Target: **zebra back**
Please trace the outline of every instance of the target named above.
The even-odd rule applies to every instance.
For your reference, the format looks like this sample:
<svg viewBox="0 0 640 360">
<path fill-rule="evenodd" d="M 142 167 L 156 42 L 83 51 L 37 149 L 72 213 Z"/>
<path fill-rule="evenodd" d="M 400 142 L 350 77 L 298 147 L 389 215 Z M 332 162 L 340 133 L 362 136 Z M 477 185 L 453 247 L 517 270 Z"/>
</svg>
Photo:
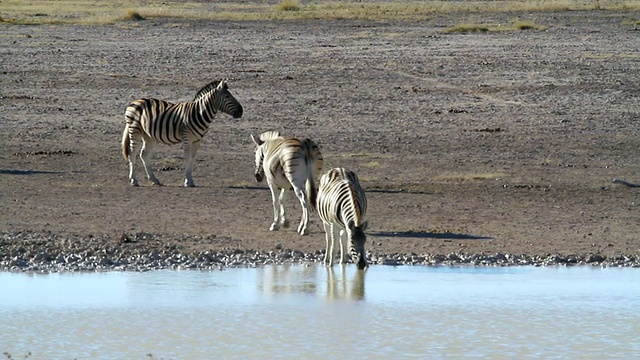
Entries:
<svg viewBox="0 0 640 360">
<path fill-rule="evenodd" d="M 360 184 L 358 176 L 352 171 L 347 170 L 343 168 L 333 168 L 326 173 L 321 177 L 317 202 L 318 213 L 323 221 L 328 222 L 336 223 L 345 228 L 349 228 L 349 222 L 353 221 L 353 227 L 360 227 L 364 225 L 367 208 L 367 201 L 366 196 Z"/>
<path fill-rule="evenodd" d="M 276 183 L 281 188 L 289 188 L 294 184 L 300 185 L 304 183 L 305 191 L 311 207 L 315 211 L 317 195 L 316 176 L 322 170 L 323 162 L 323 156 L 317 144 L 310 139 L 284 138 L 276 131 L 265 131 L 257 138 L 250 135 L 257 147 L 256 152 L 256 163 L 255 176 L 259 183 L 265 175 L 271 183 L 286 178 L 290 184 L 283 183 Z"/>
<path fill-rule="evenodd" d="M 311 177 L 315 180 L 315 174 L 321 170 L 323 162 L 323 158 L 318 146 L 312 140 L 308 139 L 301 140 L 296 138 L 286 138 L 279 136 L 278 132 L 268 132 L 261 134 L 260 139 L 264 139 L 262 161 L 266 162 L 263 167 L 272 171 L 281 171 L 285 174 L 294 174 L 296 170 L 302 167 L 307 167 L 311 172 Z M 270 174 L 274 177 L 279 174 Z"/>
<path fill-rule="evenodd" d="M 305 156 L 306 165 L 308 174 L 307 175 L 306 191 L 308 196 L 310 206 L 313 211 L 316 211 L 317 197 L 318 188 L 317 188 L 315 180 L 317 176 L 322 170 L 324 162 L 323 156 L 317 144 L 313 140 L 306 138 L 301 143 Z"/>
</svg>

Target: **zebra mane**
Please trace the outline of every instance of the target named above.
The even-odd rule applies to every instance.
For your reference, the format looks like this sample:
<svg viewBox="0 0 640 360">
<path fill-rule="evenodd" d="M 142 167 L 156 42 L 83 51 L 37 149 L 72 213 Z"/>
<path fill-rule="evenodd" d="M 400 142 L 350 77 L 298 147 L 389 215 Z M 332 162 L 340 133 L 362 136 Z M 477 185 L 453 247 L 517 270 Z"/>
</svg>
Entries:
<svg viewBox="0 0 640 360">
<path fill-rule="evenodd" d="M 266 131 L 266 132 L 261 133 L 259 137 L 261 141 L 273 140 L 279 138 L 280 136 L 279 132 L 277 131 Z"/>
<path fill-rule="evenodd" d="M 209 83 L 200 89 L 196 94 L 194 98 L 194 101 L 201 99 L 202 97 L 210 92 L 215 89 L 216 89 L 219 84 L 220 84 L 221 80 L 214 80 Z M 225 88 L 226 86 L 226 81 L 224 84 Z"/>
</svg>

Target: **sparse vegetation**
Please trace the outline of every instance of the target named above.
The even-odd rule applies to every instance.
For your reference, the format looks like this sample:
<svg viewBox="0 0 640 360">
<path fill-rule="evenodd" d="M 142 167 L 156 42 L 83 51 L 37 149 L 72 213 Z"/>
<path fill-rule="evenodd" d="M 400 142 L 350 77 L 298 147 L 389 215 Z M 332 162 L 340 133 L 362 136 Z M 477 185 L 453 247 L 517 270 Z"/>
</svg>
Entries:
<svg viewBox="0 0 640 360">
<path fill-rule="evenodd" d="M 434 180 L 438 181 L 463 180 L 492 180 L 504 178 L 505 174 L 501 173 L 461 173 L 457 174 L 443 174 L 435 177 Z"/>
<path fill-rule="evenodd" d="M 317 19 L 406 20 L 415 20 L 424 19 L 439 13 L 467 12 L 472 13 L 495 12 L 532 12 L 600 9 L 605 10 L 631 11 L 640 10 L 640 2 L 632 1 L 610 0 L 606 2 L 573 0 L 543 0 L 521 1 L 516 0 L 474 1 L 454 1 L 440 0 L 424 2 L 341 2 L 331 1 L 302 5 L 300 0 L 280 0 L 276 6 L 259 1 L 246 3 L 226 2 L 174 1 L 154 2 L 135 0 L 128 2 L 118 2 L 102 0 L 1 0 L 0 11 L 3 17 L 0 22 L 6 24 L 44 24 L 67 23 L 87 25 L 113 23 L 121 21 L 128 8 L 135 8 L 137 14 L 146 18 L 229 20 Z M 475 31 L 487 31 L 480 27 Z M 528 24 L 522 24 L 524 30 Z"/>
<path fill-rule="evenodd" d="M 468 33 L 481 32 L 485 32 L 489 31 L 489 29 L 486 25 L 470 23 L 462 23 L 464 24 L 459 24 L 455 26 L 445 29 L 445 32 L 450 33 Z"/>
<path fill-rule="evenodd" d="M 453 26 L 445 29 L 444 33 L 467 33 L 484 32 L 503 31 L 526 30 L 544 30 L 548 27 L 537 24 L 531 21 L 516 19 L 506 25 L 498 24 L 486 24 L 464 23 Z"/>
<path fill-rule="evenodd" d="M 125 16 L 121 18 L 121 20 L 140 21 L 145 19 L 140 13 L 134 10 L 129 10 L 125 15 Z"/>
<path fill-rule="evenodd" d="M 530 21 L 523 21 L 519 20 L 514 22 L 514 27 L 519 30 L 526 30 L 533 29 L 535 30 L 540 29 L 540 26 Z"/>
<path fill-rule="evenodd" d="M 377 161 L 372 161 L 362 164 L 363 167 L 370 168 L 378 168 L 380 165 L 381 164 Z"/>
<path fill-rule="evenodd" d="M 284 11 L 296 11 L 300 10 L 300 1 L 298 0 L 281 0 L 277 6 L 279 10 Z"/>
</svg>

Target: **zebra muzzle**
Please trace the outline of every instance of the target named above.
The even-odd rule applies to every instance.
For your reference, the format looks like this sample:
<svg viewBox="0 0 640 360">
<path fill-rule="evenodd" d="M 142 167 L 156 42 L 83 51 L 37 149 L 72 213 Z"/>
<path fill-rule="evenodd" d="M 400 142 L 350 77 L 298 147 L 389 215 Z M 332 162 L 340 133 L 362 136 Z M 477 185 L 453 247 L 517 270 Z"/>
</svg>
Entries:
<svg viewBox="0 0 640 360">
<path fill-rule="evenodd" d="M 262 182 L 264 177 L 263 174 L 259 173 L 255 173 L 255 178 L 257 182 Z"/>
<path fill-rule="evenodd" d="M 365 269 L 367 267 L 367 263 L 364 257 L 364 256 L 360 255 L 357 264 L 357 268 L 360 270 Z"/>
</svg>

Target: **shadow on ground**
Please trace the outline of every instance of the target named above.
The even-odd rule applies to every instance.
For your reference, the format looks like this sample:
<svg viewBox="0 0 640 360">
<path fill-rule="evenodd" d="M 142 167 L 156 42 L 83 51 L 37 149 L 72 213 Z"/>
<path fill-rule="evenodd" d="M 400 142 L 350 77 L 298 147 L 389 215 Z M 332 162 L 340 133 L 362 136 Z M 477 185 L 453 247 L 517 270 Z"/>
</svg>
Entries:
<svg viewBox="0 0 640 360">
<path fill-rule="evenodd" d="M 450 233 L 417 232 L 408 231 L 402 231 L 398 232 L 381 232 L 369 233 L 369 235 L 379 237 L 388 237 L 411 238 L 422 238 L 441 239 L 464 240 L 489 240 L 493 238 L 489 237 L 466 234 Z"/>
<path fill-rule="evenodd" d="M 63 172 L 51 171 L 26 170 L 14 170 L 0 169 L 0 174 L 17 175 L 27 175 L 48 174 L 63 174 Z"/>
</svg>

